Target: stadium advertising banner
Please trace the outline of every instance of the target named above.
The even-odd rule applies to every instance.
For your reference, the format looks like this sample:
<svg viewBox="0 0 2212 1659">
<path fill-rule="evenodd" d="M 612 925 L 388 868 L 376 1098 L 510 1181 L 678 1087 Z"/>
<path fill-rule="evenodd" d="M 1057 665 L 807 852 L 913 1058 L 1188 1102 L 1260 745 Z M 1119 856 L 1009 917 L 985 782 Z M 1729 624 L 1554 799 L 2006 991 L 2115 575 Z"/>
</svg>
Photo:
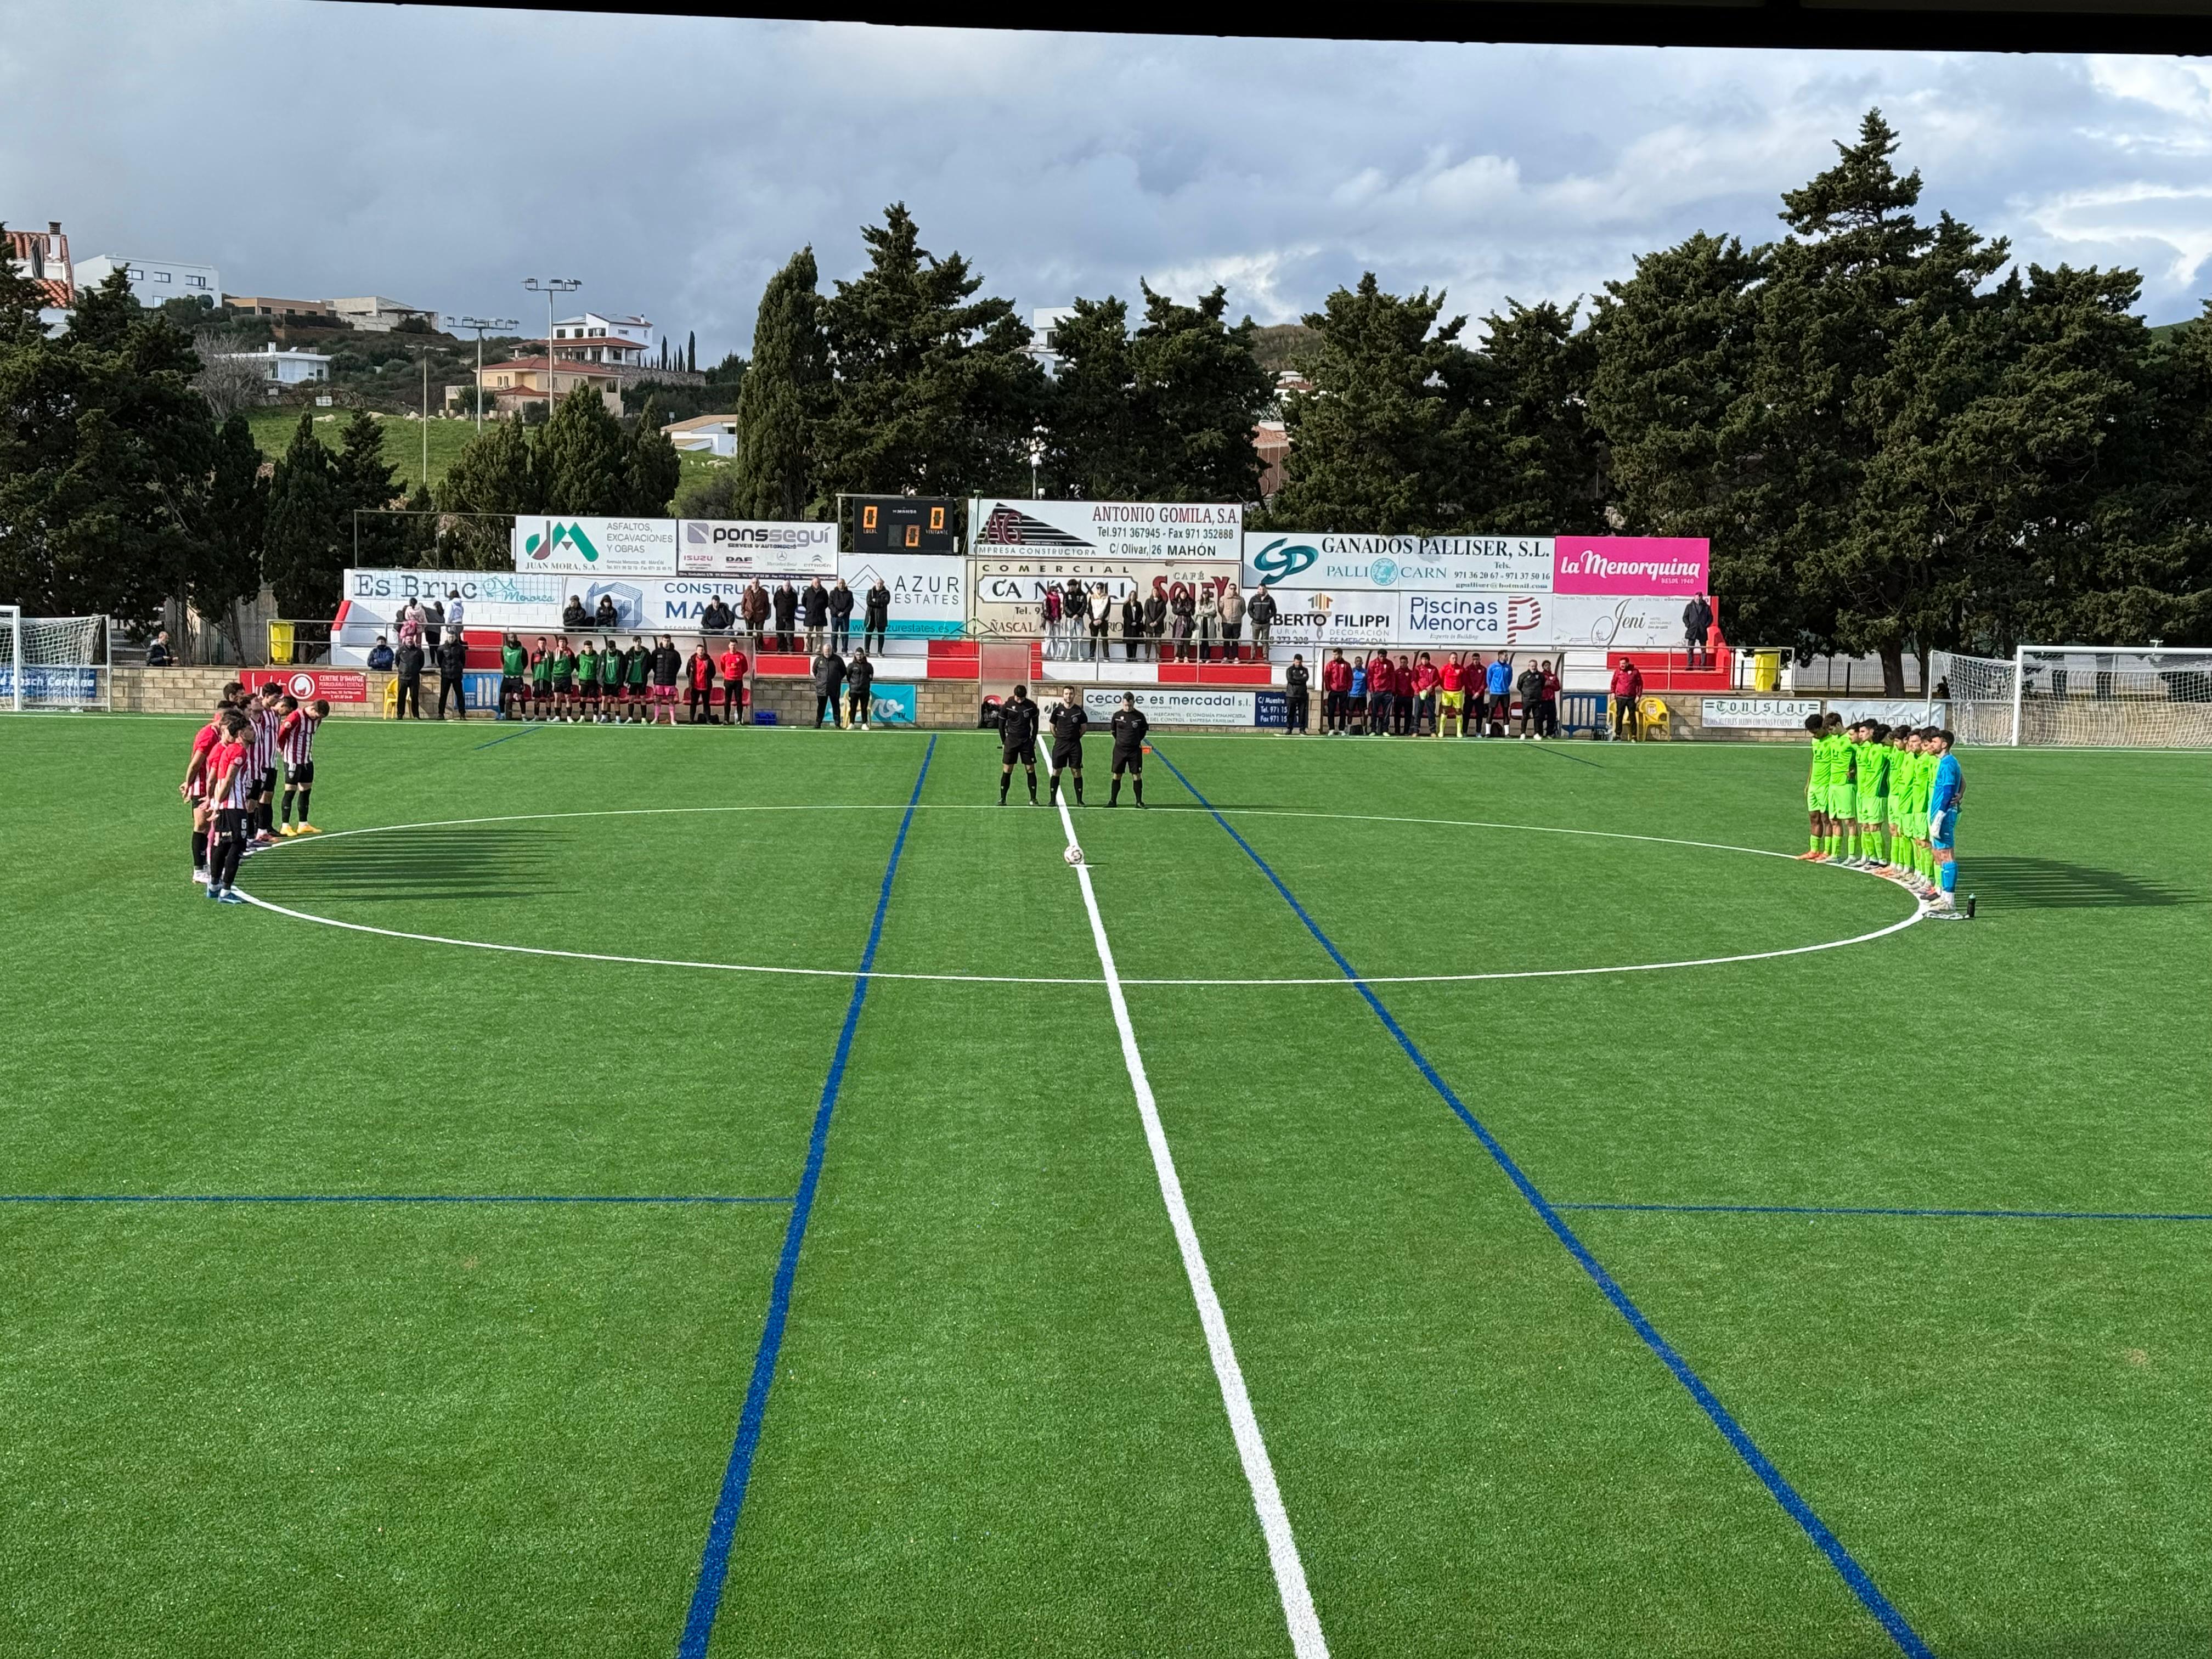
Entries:
<svg viewBox="0 0 2212 1659">
<path fill-rule="evenodd" d="M 597 576 L 569 576 L 562 580 L 562 595 L 551 622 L 536 624 L 542 629 L 556 625 L 570 596 L 580 600 L 587 617 L 594 617 L 602 595 L 614 600 L 617 632 L 655 635 L 699 632 L 699 615 L 718 594 L 734 613 L 749 579 L 695 577 L 617 579 Z"/>
<path fill-rule="evenodd" d="M 876 724 L 914 725 L 917 719 L 917 696 L 915 685 L 912 682 L 888 683 L 879 680 L 872 686 L 870 720 Z"/>
<path fill-rule="evenodd" d="M 971 552 L 979 558 L 992 558 L 1013 550 L 1065 556 L 1171 562 L 1220 561 L 1240 566 L 1243 556 L 1243 509 L 1241 505 L 978 499 L 970 501 Z"/>
<path fill-rule="evenodd" d="M 854 623 L 857 634 L 865 614 L 866 594 L 880 576 L 891 592 L 887 635 L 907 638 L 958 638 L 964 633 L 969 586 L 967 561 L 931 555 L 848 553 L 838 556 L 836 570 L 857 596 Z"/>
<path fill-rule="evenodd" d="M 1509 603 L 1506 644 L 1662 651 L 1679 644 L 1681 636 L 1680 603 L 1673 598 L 1637 599 L 1555 594 L 1538 596 L 1515 596 Z"/>
<path fill-rule="evenodd" d="M 1367 590 L 1277 589 L 1273 595 L 1280 608 L 1273 625 L 1273 644 L 1317 650 L 1339 646 L 1368 645 L 1395 641 L 1404 636 L 1406 607 L 1411 596 Z"/>
<path fill-rule="evenodd" d="M 87 703 L 99 701 L 98 668 L 79 665 L 31 665 L 23 667 L 22 699 L 27 705 L 43 703 Z M 15 696 L 15 669 L 12 665 L 0 664 L 0 697 L 11 699 Z"/>
<path fill-rule="evenodd" d="M 606 574 L 665 574 L 677 572 L 679 520 L 669 519 L 565 518 L 517 515 L 510 534 L 514 569 Z"/>
<path fill-rule="evenodd" d="M 1250 726 L 1258 723 L 1258 696 L 1251 690 L 1219 690 L 1194 687 L 1088 687 L 1084 688 L 1085 708 L 1095 726 L 1102 726 L 1121 706 L 1123 691 L 1133 691 L 1137 706 L 1153 725 Z"/>
<path fill-rule="evenodd" d="M 676 569 L 679 574 L 743 576 L 788 574 L 832 579 L 838 574 L 837 528 L 834 524 L 804 522 L 734 521 L 680 520 Z"/>
<path fill-rule="evenodd" d="M 468 630 L 547 629 L 558 624 L 562 596 L 562 579 L 551 574 L 366 568 L 349 568 L 343 573 L 342 601 L 332 629 L 331 661 L 360 666 L 379 634 L 397 647 L 397 616 L 410 599 L 445 601 L 449 591 L 458 590 L 465 606 L 465 626 Z M 342 694 L 322 691 L 335 703 Z"/>
<path fill-rule="evenodd" d="M 360 703 L 368 701 L 367 679 L 364 672 L 344 670 L 325 670 L 279 667 L 269 670 L 266 677 L 278 681 L 288 694 L 302 702 L 319 698 L 335 703 Z"/>
<path fill-rule="evenodd" d="M 1077 579 L 1088 589 L 1102 583 L 1108 587 L 1110 603 L 1117 607 L 1132 592 L 1146 598 L 1155 592 L 1171 601 L 1180 592 L 1193 592 L 1202 584 L 1219 591 L 1235 579 L 1237 566 L 1208 560 L 1178 562 L 1046 556 L 1003 556 L 990 552 L 968 562 L 971 574 L 974 624 L 978 634 L 1037 636 L 1046 632 L 1043 606 L 1044 590 Z M 1118 616 L 1111 620 L 1118 637 Z"/>
<path fill-rule="evenodd" d="M 1316 534 L 1273 535 L 1254 532 L 1244 538 L 1243 577 L 1246 586 L 1281 590 L 1361 588 L 1403 592 L 1545 593 L 1552 589 L 1554 555 L 1550 537 L 1464 537 L 1426 538 L 1402 536 Z"/>
<path fill-rule="evenodd" d="M 1948 720 L 1948 702 L 1917 699 L 1832 698 L 1826 701 L 1826 711 L 1838 714 L 1847 726 L 1861 720 L 1871 720 L 1892 726 L 1944 726 Z"/>
<path fill-rule="evenodd" d="M 1553 591 L 1559 594 L 1673 598 L 1681 602 L 1710 591 L 1710 542 L 1700 538 L 1564 537 L 1555 538 Z"/>
<path fill-rule="evenodd" d="M 1735 697 L 1707 696 L 1702 699 L 1701 724 L 1717 729 L 1778 730 L 1802 729 L 1807 718 L 1823 712 L 1820 700 L 1762 696 Z"/>
</svg>

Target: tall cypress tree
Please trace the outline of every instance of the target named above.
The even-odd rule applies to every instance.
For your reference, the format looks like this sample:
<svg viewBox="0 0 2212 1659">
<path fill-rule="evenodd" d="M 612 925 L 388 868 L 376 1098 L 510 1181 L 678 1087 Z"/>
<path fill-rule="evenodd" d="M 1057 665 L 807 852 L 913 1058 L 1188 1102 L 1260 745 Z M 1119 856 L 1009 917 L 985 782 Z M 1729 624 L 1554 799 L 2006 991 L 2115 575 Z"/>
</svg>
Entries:
<svg viewBox="0 0 2212 1659">
<path fill-rule="evenodd" d="M 666 516 L 681 477 L 681 462 L 671 440 L 662 431 L 657 400 L 649 395 L 630 436 L 627 462 L 629 483 L 629 514 L 641 517 Z"/>
<path fill-rule="evenodd" d="M 619 424 L 598 392 L 586 386 L 562 397 L 538 441 L 539 471 L 544 482 L 543 511 L 580 515 L 626 515 L 632 508 L 629 447 Z"/>
<path fill-rule="evenodd" d="M 815 258 L 810 246 L 797 252 L 766 285 L 757 317 L 752 357 L 738 388 L 735 427 L 736 447 L 731 495 L 738 515 L 792 521 L 807 515 L 815 495 L 811 455 L 817 425 L 826 409 L 830 391 L 829 348 L 821 324 Z"/>
<path fill-rule="evenodd" d="M 303 412 L 285 452 L 275 466 L 269 495 L 264 568 L 283 617 L 313 619 L 334 614 L 349 547 L 343 505 L 331 453 L 314 433 L 313 413 Z"/>
<path fill-rule="evenodd" d="M 696 331 L 687 332 L 687 343 L 684 366 L 688 372 L 696 373 L 697 364 L 696 343 Z"/>
<path fill-rule="evenodd" d="M 343 519 L 350 561 L 365 568 L 387 568 L 398 564 L 408 541 L 404 523 L 389 514 L 398 491 L 394 470 L 385 459 L 383 424 L 374 413 L 364 408 L 355 410 L 340 430 L 340 447 L 332 469 L 332 479 Z"/>
<path fill-rule="evenodd" d="M 1254 426 L 1273 399 L 1273 382 L 1254 356 L 1255 325 L 1249 316 L 1233 327 L 1225 322 L 1225 289 L 1218 285 L 1191 307 L 1180 304 L 1140 283 L 1146 315 L 1129 343 L 1136 402 L 1136 428 L 1148 453 L 1145 495 L 1153 499 L 1240 502 L 1257 501 L 1262 467 L 1254 441 Z"/>
</svg>

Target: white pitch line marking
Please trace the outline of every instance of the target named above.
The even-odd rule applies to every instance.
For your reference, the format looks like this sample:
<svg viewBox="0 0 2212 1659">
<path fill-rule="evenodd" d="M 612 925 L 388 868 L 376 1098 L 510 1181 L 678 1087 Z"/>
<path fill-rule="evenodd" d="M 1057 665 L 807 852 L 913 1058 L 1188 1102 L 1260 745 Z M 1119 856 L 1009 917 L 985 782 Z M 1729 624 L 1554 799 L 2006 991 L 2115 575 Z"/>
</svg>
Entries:
<svg viewBox="0 0 2212 1659">
<path fill-rule="evenodd" d="M 1136 1038 L 1085 860 L 1074 865 L 1120 1042 L 1166 1210 L 1173 1229 L 1267 1547 L 1296 1659 L 1327 1659 L 1328 1650 L 1269 1456 L 1187 1204 Z M 1069 846 L 1080 849 L 1064 791 L 1055 791 L 1055 800 Z M 1047 776 L 1054 775 L 1048 755 Z"/>
<path fill-rule="evenodd" d="M 319 915 L 275 903 L 240 889 L 240 896 L 260 908 L 306 922 L 395 939 L 535 957 L 747 974 L 849 980 L 858 977 L 949 983 L 1095 986 L 1103 981 L 1093 977 L 873 971 L 858 976 L 850 970 L 653 958 L 467 939 L 387 928 Z M 1668 971 L 1768 960 L 1841 949 L 1877 940 L 1917 924 L 1924 915 L 1917 904 L 1913 913 L 1893 923 L 1856 936 L 1796 946 L 1711 957 L 1601 966 L 1425 975 L 1255 978 L 1127 978 L 1124 985 L 1171 988 L 1237 988 L 1438 984 Z M 507 815 L 367 827 L 277 842 L 255 856 L 352 836 L 448 827 L 620 816 L 670 816 L 702 813 L 831 811 L 904 811 L 905 806 L 857 804 L 702 806 L 661 809 L 622 809 Z M 1795 861 L 1795 855 L 1770 849 L 1619 832 L 1500 823 L 1268 809 L 1224 808 L 1223 817 L 1256 816 L 1476 829 L 1577 836 L 1713 850 Z M 947 803 L 918 805 L 915 810 L 993 811 L 990 806 Z M 1822 864 L 1814 867 L 1886 881 L 1871 872 Z"/>
</svg>

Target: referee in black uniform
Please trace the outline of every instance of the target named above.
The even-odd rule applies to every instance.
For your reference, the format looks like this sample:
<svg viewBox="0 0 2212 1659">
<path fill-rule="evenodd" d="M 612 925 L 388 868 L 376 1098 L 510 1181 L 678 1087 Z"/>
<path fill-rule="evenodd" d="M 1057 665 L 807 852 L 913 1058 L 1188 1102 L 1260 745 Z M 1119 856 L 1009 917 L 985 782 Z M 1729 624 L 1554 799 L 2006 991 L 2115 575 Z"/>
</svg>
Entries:
<svg viewBox="0 0 2212 1659">
<path fill-rule="evenodd" d="M 1036 744 L 1039 719 L 1038 705 L 1029 697 L 1026 684 L 1017 684 L 1000 707 L 1000 728 L 1002 744 L 1002 769 L 998 804 L 1006 805 L 1012 767 L 1018 761 L 1026 768 L 1030 804 L 1036 805 Z"/>
<path fill-rule="evenodd" d="M 1073 686 L 1063 686 L 1060 699 L 1050 713 L 1049 719 L 1053 732 L 1052 769 L 1048 799 L 1056 796 L 1063 771 L 1072 778 L 1075 805 L 1084 805 L 1081 743 L 1088 724 L 1088 715 L 1078 690 Z"/>
<path fill-rule="evenodd" d="M 1135 805 L 1144 807 L 1142 776 L 1144 746 L 1148 727 L 1147 717 L 1136 706 L 1133 693 L 1124 693 L 1121 708 L 1114 714 L 1109 725 L 1113 740 L 1109 807 L 1117 805 L 1124 770 L 1131 775 Z"/>
</svg>

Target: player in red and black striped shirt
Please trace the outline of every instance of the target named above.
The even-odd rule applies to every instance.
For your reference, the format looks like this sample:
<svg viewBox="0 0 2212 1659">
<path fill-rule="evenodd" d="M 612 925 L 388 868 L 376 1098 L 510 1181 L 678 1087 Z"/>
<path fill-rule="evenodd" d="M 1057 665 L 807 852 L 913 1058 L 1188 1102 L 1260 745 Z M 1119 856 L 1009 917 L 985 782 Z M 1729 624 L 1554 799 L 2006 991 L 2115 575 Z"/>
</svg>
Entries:
<svg viewBox="0 0 2212 1659">
<path fill-rule="evenodd" d="M 206 890 L 209 898 L 234 903 L 246 902 L 234 890 L 236 874 L 251 833 L 250 807 L 252 727 L 244 714 L 234 709 L 224 715 L 222 738 L 210 748 L 205 770 L 213 834 L 209 848 L 209 878 Z"/>
<path fill-rule="evenodd" d="M 316 730 L 330 711 L 327 701 L 319 700 L 302 705 L 289 696 L 279 701 L 276 746 L 285 765 L 279 834 L 283 837 L 320 834 L 308 820 L 308 807 L 314 773 L 313 746 Z M 291 821 L 296 799 L 300 820 L 295 831 Z"/>
<path fill-rule="evenodd" d="M 217 699 L 213 717 L 193 738 L 187 769 L 179 786 L 191 813 L 191 845 L 194 883 L 204 884 L 209 880 L 208 846 L 211 827 L 208 795 L 215 782 L 208 769 L 214 750 L 222 742 L 225 717 L 234 708 L 235 689 L 227 689 Z"/>
</svg>

